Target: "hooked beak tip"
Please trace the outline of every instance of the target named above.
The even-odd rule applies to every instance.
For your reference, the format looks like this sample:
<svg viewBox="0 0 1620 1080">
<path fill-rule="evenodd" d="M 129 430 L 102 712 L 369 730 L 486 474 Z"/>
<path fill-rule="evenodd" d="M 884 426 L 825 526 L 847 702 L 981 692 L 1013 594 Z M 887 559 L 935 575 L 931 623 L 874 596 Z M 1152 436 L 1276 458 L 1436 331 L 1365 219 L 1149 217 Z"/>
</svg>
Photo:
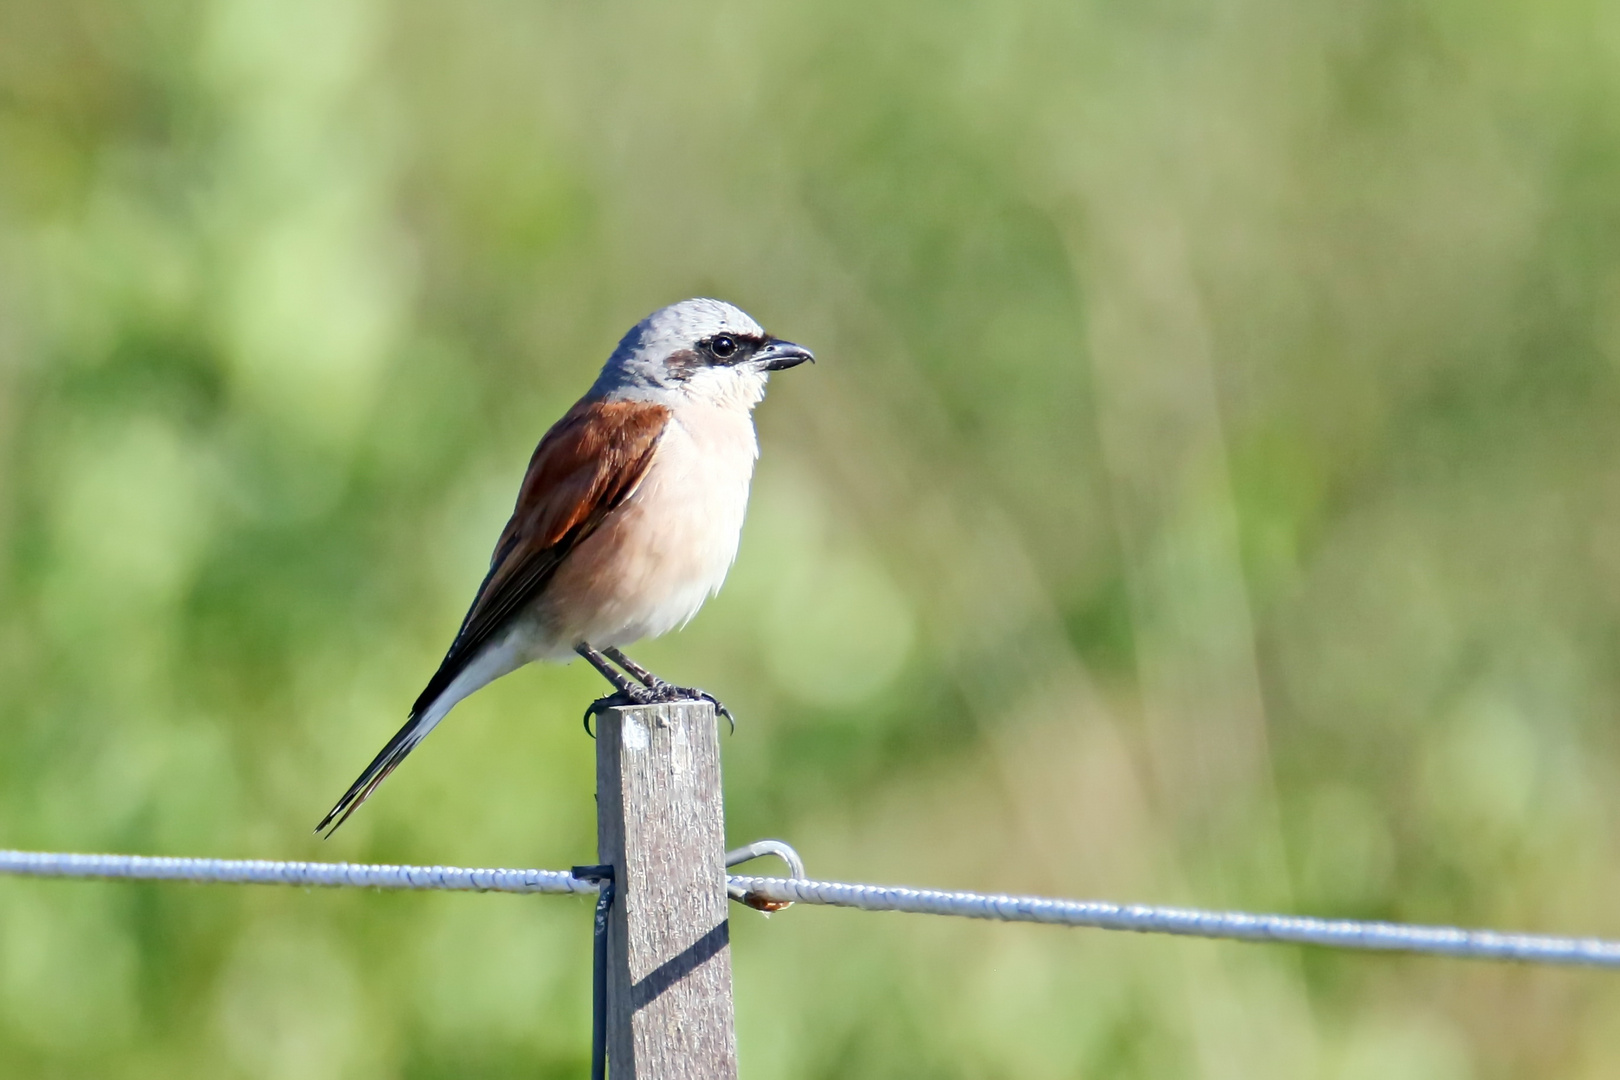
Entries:
<svg viewBox="0 0 1620 1080">
<path fill-rule="evenodd" d="M 806 362 L 814 363 L 815 357 L 811 351 L 794 343 L 773 338 L 753 359 L 762 363 L 765 371 L 784 370 Z"/>
</svg>

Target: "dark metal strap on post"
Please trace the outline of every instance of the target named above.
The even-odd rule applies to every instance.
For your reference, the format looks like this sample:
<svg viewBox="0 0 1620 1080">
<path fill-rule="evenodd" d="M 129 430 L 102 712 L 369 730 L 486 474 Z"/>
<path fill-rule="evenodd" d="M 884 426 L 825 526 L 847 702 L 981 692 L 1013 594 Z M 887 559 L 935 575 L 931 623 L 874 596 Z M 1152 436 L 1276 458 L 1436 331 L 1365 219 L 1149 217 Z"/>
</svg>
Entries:
<svg viewBox="0 0 1620 1080">
<path fill-rule="evenodd" d="M 577 879 L 599 883 L 599 892 L 595 907 L 593 925 L 593 987 L 591 1080 L 607 1080 L 607 1004 L 608 966 L 608 922 L 614 898 L 614 871 L 611 865 L 574 866 L 570 874 Z"/>
</svg>

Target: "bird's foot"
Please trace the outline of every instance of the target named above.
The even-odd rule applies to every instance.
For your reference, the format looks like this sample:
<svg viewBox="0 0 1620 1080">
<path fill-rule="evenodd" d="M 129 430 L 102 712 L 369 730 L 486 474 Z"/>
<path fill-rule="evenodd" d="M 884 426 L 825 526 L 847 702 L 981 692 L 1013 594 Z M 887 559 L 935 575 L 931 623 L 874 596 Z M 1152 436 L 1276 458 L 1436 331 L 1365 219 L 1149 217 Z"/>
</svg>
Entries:
<svg viewBox="0 0 1620 1080">
<path fill-rule="evenodd" d="M 586 709 L 583 716 L 583 724 L 585 731 L 593 740 L 597 737 L 593 728 L 593 720 L 607 709 L 637 704 L 626 691 L 621 690 L 593 701 Z"/>
<path fill-rule="evenodd" d="M 726 706 L 710 693 L 696 688 L 682 687 L 657 679 L 651 686 L 629 685 L 593 702 L 587 709 L 584 716 L 584 725 L 587 733 L 595 737 L 592 727 L 592 720 L 606 709 L 636 705 L 643 705 L 695 701 L 707 702 L 713 706 L 717 714 L 725 717 L 733 734 L 736 726 L 735 719 Z"/>
<path fill-rule="evenodd" d="M 667 682 L 614 647 L 609 647 L 602 650 L 606 658 L 610 658 L 637 680 L 654 695 L 648 703 L 665 703 L 679 701 L 705 701 L 714 706 L 716 713 L 726 718 L 734 735 L 736 724 L 735 719 L 726 706 L 711 694 L 696 688 L 680 687 Z M 626 683 L 617 678 L 605 664 L 592 659 L 592 663 L 621 690 L 626 687 Z M 581 651 L 589 660 L 588 650 L 589 646 L 582 646 Z M 632 691 L 641 689 L 631 684 Z"/>
<path fill-rule="evenodd" d="M 678 686 L 661 680 L 656 680 L 652 686 L 647 688 L 647 692 L 659 703 L 686 701 L 699 701 L 711 704 L 717 714 L 726 718 L 734 735 L 736 725 L 735 718 L 724 704 L 709 692 L 696 688 Z"/>
</svg>

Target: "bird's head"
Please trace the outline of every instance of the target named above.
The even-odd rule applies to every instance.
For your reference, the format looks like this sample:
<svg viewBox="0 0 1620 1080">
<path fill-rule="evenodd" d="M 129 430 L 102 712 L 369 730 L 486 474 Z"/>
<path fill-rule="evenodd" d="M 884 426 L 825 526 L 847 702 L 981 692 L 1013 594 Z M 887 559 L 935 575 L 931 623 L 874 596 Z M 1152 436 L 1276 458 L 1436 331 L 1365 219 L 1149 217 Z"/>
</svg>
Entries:
<svg viewBox="0 0 1620 1080">
<path fill-rule="evenodd" d="M 769 374 L 815 359 L 809 350 L 767 334 L 749 315 L 732 305 L 715 299 L 690 299 L 662 308 L 642 320 L 624 336 L 604 367 L 592 392 L 603 397 L 647 397 L 661 401 L 674 393 L 707 402 L 750 408 L 762 399 Z"/>
</svg>

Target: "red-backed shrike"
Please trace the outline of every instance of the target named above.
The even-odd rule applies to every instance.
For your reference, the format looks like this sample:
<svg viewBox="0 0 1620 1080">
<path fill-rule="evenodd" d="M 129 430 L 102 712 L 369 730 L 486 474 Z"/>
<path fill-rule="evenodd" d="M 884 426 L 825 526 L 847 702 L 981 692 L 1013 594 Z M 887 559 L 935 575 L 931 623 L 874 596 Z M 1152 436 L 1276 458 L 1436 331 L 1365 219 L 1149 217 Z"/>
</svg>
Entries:
<svg viewBox="0 0 1620 1080">
<path fill-rule="evenodd" d="M 585 658 L 614 685 L 616 693 L 594 705 L 700 699 L 719 703 L 702 691 L 671 685 L 628 659 L 618 647 L 683 626 L 721 585 L 736 553 L 758 446 L 751 411 L 763 399 L 769 374 L 814 359 L 808 349 L 770 336 L 742 310 L 713 299 L 692 299 L 661 309 L 640 322 L 622 339 L 589 392 L 543 437 L 532 457 L 511 516 L 493 552 L 490 568 L 443 662 L 411 709 L 410 717 L 316 828 L 336 830 L 459 701 L 490 682 L 532 661 Z"/>
</svg>

